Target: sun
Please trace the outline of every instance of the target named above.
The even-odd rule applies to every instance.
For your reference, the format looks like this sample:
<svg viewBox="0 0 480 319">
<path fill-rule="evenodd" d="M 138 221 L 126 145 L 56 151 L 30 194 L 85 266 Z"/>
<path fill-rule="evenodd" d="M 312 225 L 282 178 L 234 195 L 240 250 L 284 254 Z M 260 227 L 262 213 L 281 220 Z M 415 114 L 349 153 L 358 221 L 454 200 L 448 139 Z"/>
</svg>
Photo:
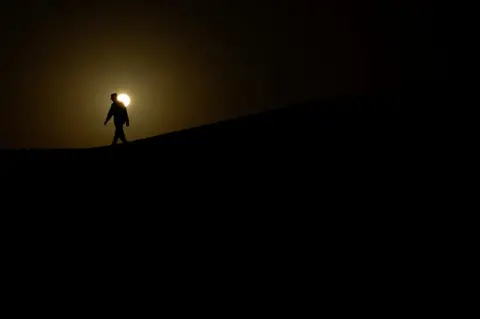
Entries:
<svg viewBox="0 0 480 319">
<path fill-rule="evenodd" d="M 131 101 L 130 97 L 126 94 L 119 94 L 117 98 L 119 102 L 120 101 L 121 102 L 127 107 L 130 105 Z"/>
</svg>

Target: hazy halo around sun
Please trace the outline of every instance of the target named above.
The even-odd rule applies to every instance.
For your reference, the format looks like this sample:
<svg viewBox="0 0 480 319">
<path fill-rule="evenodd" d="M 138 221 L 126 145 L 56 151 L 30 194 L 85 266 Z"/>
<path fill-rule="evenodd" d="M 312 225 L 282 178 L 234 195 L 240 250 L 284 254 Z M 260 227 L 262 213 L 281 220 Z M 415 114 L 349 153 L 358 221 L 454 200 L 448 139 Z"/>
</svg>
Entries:
<svg viewBox="0 0 480 319">
<path fill-rule="evenodd" d="M 127 107 L 130 105 L 131 101 L 130 97 L 126 94 L 122 94 L 124 93 L 118 95 L 117 100 L 121 102 Z"/>
</svg>

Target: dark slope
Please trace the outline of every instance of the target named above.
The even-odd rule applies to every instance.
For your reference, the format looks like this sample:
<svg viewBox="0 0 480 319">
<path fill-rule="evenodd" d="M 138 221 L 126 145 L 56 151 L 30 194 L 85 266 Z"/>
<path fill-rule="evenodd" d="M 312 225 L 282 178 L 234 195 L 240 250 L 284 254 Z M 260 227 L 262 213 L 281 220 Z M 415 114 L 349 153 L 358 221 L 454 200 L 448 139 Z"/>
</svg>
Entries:
<svg viewBox="0 0 480 319">
<path fill-rule="evenodd" d="M 398 176 L 411 171 L 410 166 L 419 164 L 435 145 L 444 141 L 440 131 L 445 122 L 438 120 L 442 102 L 441 97 L 421 93 L 396 95 L 372 98 L 361 98 L 304 103 L 262 113 L 132 142 L 127 145 L 122 145 L 80 150 L 48 150 L 4 151 L 0 154 L 4 175 L 14 176 L 14 181 L 31 180 L 42 183 L 57 177 L 65 184 L 78 183 L 79 188 L 84 182 L 91 186 L 102 185 L 108 181 L 112 186 L 119 184 L 123 187 L 154 191 L 149 185 L 153 182 L 158 188 L 177 183 L 179 188 L 199 187 L 209 185 L 208 180 L 220 178 L 217 185 L 236 185 L 243 188 L 241 180 L 251 183 L 260 177 L 266 182 L 275 184 L 275 180 L 291 185 L 288 178 L 311 178 L 317 182 L 351 179 L 367 184 L 375 174 L 383 179 L 396 180 L 385 172 Z M 314 179 L 315 174 L 324 174 L 321 178 Z"/>
<path fill-rule="evenodd" d="M 116 147 L 105 147 L 90 149 L 2 151 L 2 158 L 19 159 L 99 159 L 116 155 L 137 157 L 142 156 L 164 156 L 166 152 L 175 151 L 179 152 L 198 151 L 199 147 L 213 150 L 264 151 L 270 147 L 276 150 L 292 148 L 315 152 L 316 148 L 322 145 L 334 147 L 341 143 L 352 148 L 361 144 L 373 145 L 377 143 L 392 142 L 411 137 L 408 125 L 414 124 L 413 101 L 405 101 L 386 98 L 369 99 L 365 98 L 339 101 L 327 101 L 306 103 L 266 112 L 229 120 L 213 124 L 136 141 L 125 146 L 120 144 Z"/>
<path fill-rule="evenodd" d="M 299 255 L 317 258 L 326 249 L 341 255 L 352 249 L 363 252 L 345 264 L 357 263 L 364 256 L 365 248 L 380 245 L 378 256 L 395 249 L 397 241 L 402 242 L 434 219 L 428 214 L 430 185 L 445 177 L 436 170 L 430 175 L 434 162 L 425 162 L 422 156 L 438 135 L 418 109 L 429 103 L 427 99 L 415 97 L 397 99 L 385 98 L 309 103 L 134 142 L 127 146 L 82 150 L 10 152 L 2 153 L 2 175 L 4 205 L 3 216 L 14 221 L 35 240 L 49 234 L 68 251 L 72 244 L 64 239 L 71 238 L 80 243 L 88 242 L 103 254 L 114 249 L 123 252 L 126 246 L 144 256 L 162 256 L 165 249 L 177 257 L 161 261 L 182 260 L 183 265 L 196 265 L 204 258 L 222 258 L 227 253 L 246 248 L 247 253 L 263 258 L 274 250 L 283 255 L 288 248 Z M 205 252 L 210 247 L 217 247 L 213 256 Z M 97 247 L 97 242 L 108 241 L 108 246 Z"/>
</svg>

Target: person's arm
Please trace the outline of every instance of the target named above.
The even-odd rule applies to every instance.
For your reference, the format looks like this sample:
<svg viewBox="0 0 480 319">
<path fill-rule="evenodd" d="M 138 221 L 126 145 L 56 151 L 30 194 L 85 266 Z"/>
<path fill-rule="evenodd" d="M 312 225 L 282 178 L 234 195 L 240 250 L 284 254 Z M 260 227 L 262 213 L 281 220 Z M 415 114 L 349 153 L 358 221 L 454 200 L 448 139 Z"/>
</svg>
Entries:
<svg viewBox="0 0 480 319">
<path fill-rule="evenodd" d="M 125 108 L 125 112 L 126 124 L 127 128 L 129 125 L 129 118 L 127 110 Z"/>
<path fill-rule="evenodd" d="M 107 125 L 108 121 L 110 120 L 113 115 L 113 108 L 111 107 L 109 111 L 106 119 L 104 123 L 104 125 Z"/>
</svg>

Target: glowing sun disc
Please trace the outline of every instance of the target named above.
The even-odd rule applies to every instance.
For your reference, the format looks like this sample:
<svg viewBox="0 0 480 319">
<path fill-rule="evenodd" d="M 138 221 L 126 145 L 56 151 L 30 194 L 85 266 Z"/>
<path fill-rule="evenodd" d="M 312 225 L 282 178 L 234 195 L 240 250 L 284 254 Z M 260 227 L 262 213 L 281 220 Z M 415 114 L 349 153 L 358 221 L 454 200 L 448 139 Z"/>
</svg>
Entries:
<svg viewBox="0 0 480 319">
<path fill-rule="evenodd" d="M 131 101 L 130 97 L 126 94 L 119 94 L 117 98 L 119 102 L 120 101 L 121 102 L 127 107 L 130 105 Z"/>
</svg>

